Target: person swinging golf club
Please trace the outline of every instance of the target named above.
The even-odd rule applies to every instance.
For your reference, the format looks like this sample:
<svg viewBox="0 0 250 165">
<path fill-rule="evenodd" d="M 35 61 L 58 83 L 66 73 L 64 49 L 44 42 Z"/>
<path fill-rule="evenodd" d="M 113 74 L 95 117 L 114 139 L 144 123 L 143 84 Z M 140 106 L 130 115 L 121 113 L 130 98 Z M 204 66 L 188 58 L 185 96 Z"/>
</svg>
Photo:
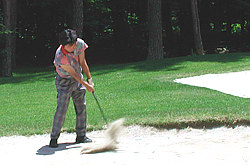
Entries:
<svg viewBox="0 0 250 165">
<path fill-rule="evenodd" d="M 76 114 L 76 143 L 87 143 L 93 141 L 86 136 L 86 104 L 85 97 L 86 89 L 93 94 L 94 90 L 94 84 L 92 80 L 89 68 L 85 58 L 85 50 L 89 47 L 83 40 L 77 37 L 76 31 L 71 29 L 63 30 L 59 35 L 59 43 L 60 45 L 56 51 L 55 55 L 54 64 L 56 68 L 57 75 L 56 76 L 55 81 L 57 92 L 57 108 L 54 117 L 50 143 L 49 142 L 49 147 L 55 148 L 58 147 L 57 141 L 60 135 L 60 132 L 65 120 L 66 113 L 69 105 L 70 97 L 72 97 L 73 102 Z M 82 71 L 83 71 L 87 78 L 87 82 L 84 81 Z"/>
</svg>

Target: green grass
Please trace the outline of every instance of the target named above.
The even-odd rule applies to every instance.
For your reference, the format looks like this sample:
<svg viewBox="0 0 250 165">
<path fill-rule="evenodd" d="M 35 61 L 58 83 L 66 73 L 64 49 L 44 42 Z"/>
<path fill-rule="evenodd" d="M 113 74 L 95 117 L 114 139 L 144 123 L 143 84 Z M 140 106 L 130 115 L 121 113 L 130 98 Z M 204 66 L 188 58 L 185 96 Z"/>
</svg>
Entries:
<svg viewBox="0 0 250 165">
<path fill-rule="evenodd" d="M 248 70 L 250 69 L 250 53 L 233 53 L 235 54 L 195 56 L 167 59 L 151 62 L 143 62 L 113 65 L 94 66 L 90 65 L 92 75 L 95 85 L 96 94 L 107 118 L 111 121 L 122 117 L 126 118 L 126 125 L 138 124 L 169 128 L 183 128 L 189 126 L 198 127 L 240 124 L 250 124 L 250 100 L 226 94 L 208 89 L 179 84 L 173 82 L 174 79 L 211 73 L 221 73 Z M 0 78 L 0 136 L 41 134 L 49 133 L 51 129 L 53 117 L 56 107 L 56 92 L 54 82 L 55 72 L 53 67 L 45 68 L 21 68 L 14 70 L 14 78 Z M 103 120 L 93 97 L 90 93 L 87 93 L 88 125 L 88 130 L 99 129 L 105 124 Z M 75 112 L 71 101 L 67 114 L 66 121 L 63 128 L 64 131 L 73 132 L 75 125 Z"/>
</svg>

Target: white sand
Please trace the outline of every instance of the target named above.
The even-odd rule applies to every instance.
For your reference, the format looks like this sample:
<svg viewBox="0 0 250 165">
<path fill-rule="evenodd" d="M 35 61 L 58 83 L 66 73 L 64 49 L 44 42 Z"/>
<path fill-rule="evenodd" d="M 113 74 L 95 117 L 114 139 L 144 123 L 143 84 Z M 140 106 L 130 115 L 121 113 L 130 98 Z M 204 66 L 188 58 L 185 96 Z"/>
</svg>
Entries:
<svg viewBox="0 0 250 165">
<path fill-rule="evenodd" d="M 246 165 L 250 163 L 250 127 L 236 127 L 235 129 L 222 127 L 220 128 L 205 130 L 198 129 L 172 130 L 159 130 L 148 127 L 131 126 L 125 128 L 119 140 L 120 142 L 119 147 L 116 151 L 86 155 L 80 155 L 81 148 L 86 144 L 73 144 L 75 138 L 75 134 L 67 134 L 63 133 L 60 138 L 59 147 L 54 149 L 48 147 L 49 135 L 37 135 L 29 137 L 18 136 L 10 137 L 4 137 L 0 138 L 0 144 L 1 148 L 0 152 L 1 158 L 1 162 L 8 162 L 7 165 L 18 164 L 55 165 L 65 165 L 67 164 L 82 165 L 116 164 L 114 165 L 153 164 L 161 165 L 170 164 L 177 164 L 181 165 L 185 164 L 234 165 Z M 88 136 L 98 142 L 103 141 L 103 131 L 95 131 L 88 133 Z"/>
<path fill-rule="evenodd" d="M 10 165 L 14 164 L 57 165 L 64 165 L 68 164 L 79 165 L 96 165 L 103 164 L 128 165 L 153 164 L 162 165 L 171 164 L 178 165 L 189 164 L 228 165 L 250 165 L 250 127 L 245 127 L 241 126 L 234 129 L 224 127 L 204 130 L 200 129 L 168 130 L 158 130 L 154 128 L 148 127 L 131 126 L 124 129 L 120 138 L 119 148 L 115 151 L 88 155 L 80 155 L 81 148 L 87 144 L 74 144 L 75 134 L 62 133 L 59 139 L 59 147 L 55 149 L 49 148 L 48 145 L 50 138 L 49 134 L 43 135 L 36 135 L 28 137 L 22 136 L 0 137 L 0 148 L 1 164 L 6 164 Z M 220 75 L 207 75 L 200 77 L 190 78 L 189 83 L 196 81 L 191 85 L 197 85 L 199 80 L 203 86 L 241 97 L 249 98 L 249 71 L 244 72 L 223 74 L 221 79 Z M 94 131 L 86 134 L 96 142 L 104 141 L 104 131 Z M 227 88 L 223 84 L 222 79 L 227 79 L 226 84 Z M 216 88 L 216 85 L 221 86 Z M 234 85 L 228 85 L 232 83 Z"/>
<path fill-rule="evenodd" d="M 204 87 L 222 92 L 228 94 L 244 98 L 250 98 L 250 69 L 249 71 L 235 72 L 220 74 L 209 74 L 185 78 L 177 79 L 174 81 L 176 82 L 189 85 L 201 87 Z"/>
</svg>

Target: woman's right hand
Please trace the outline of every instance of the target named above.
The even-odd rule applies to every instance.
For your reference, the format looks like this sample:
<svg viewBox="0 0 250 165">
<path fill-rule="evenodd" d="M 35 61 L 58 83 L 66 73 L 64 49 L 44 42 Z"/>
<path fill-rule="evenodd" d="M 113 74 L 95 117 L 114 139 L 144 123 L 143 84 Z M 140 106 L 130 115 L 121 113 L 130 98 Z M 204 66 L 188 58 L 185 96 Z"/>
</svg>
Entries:
<svg viewBox="0 0 250 165">
<path fill-rule="evenodd" d="M 94 87 L 93 86 L 88 84 L 88 85 L 85 86 L 87 90 L 91 93 L 95 92 L 94 91 Z"/>
</svg>

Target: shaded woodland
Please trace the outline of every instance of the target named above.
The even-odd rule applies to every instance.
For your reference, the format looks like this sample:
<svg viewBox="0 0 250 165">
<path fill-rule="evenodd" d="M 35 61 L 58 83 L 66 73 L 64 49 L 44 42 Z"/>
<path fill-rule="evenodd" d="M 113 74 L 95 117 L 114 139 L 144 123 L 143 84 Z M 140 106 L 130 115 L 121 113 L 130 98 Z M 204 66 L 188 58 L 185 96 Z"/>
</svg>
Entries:
<svg viewBox="0 0 250 165">
<path fill-rule="evenodd" d="M 45 66 L 52 65 L 55 51 L 58 46 L 58 34 L 63 30 L 67 28 L 74 28 L 89 46 L 86 52 L 86 56 L 89 63 L 94 64 L 120 63 L 159 59 L 193 55 L 205 55 L 215 53 L 219 53 L 218 48 L 220 48 L 222 53 L 231 52 L 243 52 L 250 51 L 250 37 L 249 33 L 250 27 L 250 0 L 244 0 L 168 0 L 75 0 L 71 1 L 63 0 L 0 0 L 0 56 L 2 76 L 11 76 L 11 69 L 20 66 Z"/>
</svg>

